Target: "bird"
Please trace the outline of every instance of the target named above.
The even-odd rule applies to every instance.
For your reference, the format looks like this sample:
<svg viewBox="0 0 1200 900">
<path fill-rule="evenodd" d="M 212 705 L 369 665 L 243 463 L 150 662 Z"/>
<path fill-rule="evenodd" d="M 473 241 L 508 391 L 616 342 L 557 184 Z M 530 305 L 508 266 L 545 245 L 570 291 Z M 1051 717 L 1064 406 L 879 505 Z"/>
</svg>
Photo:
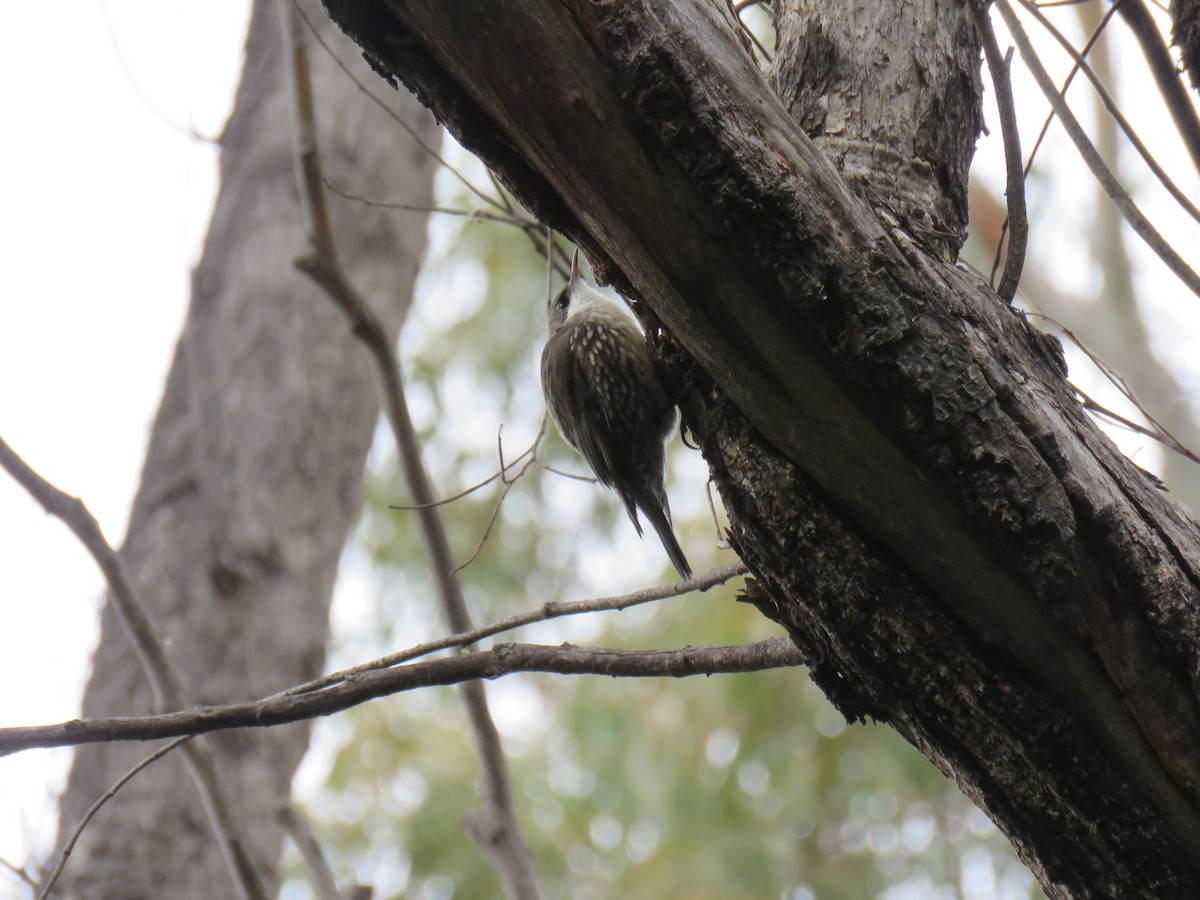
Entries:
<svg viewBox="0 0 1200 900">
<path fill-rule="evenodd" d="M 547 408 L 565 442 L 582 455 L 600 482 L 618 494 L 639 536 L 643 534 L 639 510 L 653 527 L 681 578 L 691 579 L 692 570 L 674 533 L 665 485 L 665 446 L 676 425 L 675 405 L 660 377 L 648 340 L 625 307 L 589 284 L 580 273 L 577 249 L 573 255 L 569 283 L 547 304 L 549 335 L 541 356 L 541 380 Z"/>
</svg>

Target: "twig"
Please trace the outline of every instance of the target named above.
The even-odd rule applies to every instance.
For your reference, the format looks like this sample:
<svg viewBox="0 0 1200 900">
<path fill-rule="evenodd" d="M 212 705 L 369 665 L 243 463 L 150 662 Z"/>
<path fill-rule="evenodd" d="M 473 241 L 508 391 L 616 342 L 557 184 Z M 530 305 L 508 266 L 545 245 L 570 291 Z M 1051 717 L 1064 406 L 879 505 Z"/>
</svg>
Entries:
<svg viewBox="0 0 1200 900">
<path fill-rule="evenodd" d="M 97 562 L 106 579 L 110 601 L 131 640 L 151 687 L 156 707 L 160 711 L 185 708 L 188 704 L 158 635 L 144 607 L 135 594 L 119 558 L 105 539 L 99 525 L 82 501 L 63 492 L 45 480 L 30 467 L 0 437 L 0 463 L 46 510 L 67 525 Z M 184 749 L 188 766 L 237 888 L 245 898 L 266 900 L 267 894 L 260 875 L 238 826 L 233 808 L 209 755 L 198 745 L 190 744 Z"/>
<path fill-rule="evenodd" d="M 1200 170 L 1200 119 L 1160 32 L 1141 0 L 1116 0 L 1112 6 L 1123 18 L 1141 47 L 1149 68 L 1180 135 L 1191 156 L 1194 165 Z"/>
<path fill-rule="evenodd" d="M 453 495 L 432 502 L 428 504 L 388 505 L 388 509 L 399 511 L 415 511 L 420 509 L 444 506 L 463 498 L 477 491 L 498 479 L 503 480 L 507 485 L 506 471 L 517 465 L 520 461 L 533 452 L 532 446 L 507 465 L 481 481 Z"/>
<path fill-rule="evenodd" d="M 152 740 L 238 728 L 275 726 L 339 712 L 376 698 L 427 687 L 456 684 L 475 679 L 495 679 L 519 672 L 529 672 L 616 677 L 676 677 L 751 672 L 805 664 L 805 657 L 789 638 L 778 637 L 754 643 L 728 646 L 687 647 L 665 650 L 630 650 L 562 645 L 499 644 L 491 650 L 416 663 L 355 676 L 352 680 L 318 692 L 280 696 L 247 703 L 200 707 L 178 712 L 150 716 L 83 719 L 53 725 L 0 728 L 0 756 L 34 748 L 68 746 L 100 742 Z"/>
<path fill-rule="evenodd" d="M 370 199 L 335 185 L 327 178 L 323 176 L 322 181 L 327 190 L 342 198 L 368 207 L 454 216 L 475 221 L 488 221 L 511 226 L 523 231 L 527 231 L 538 226 L 535 220 L 523 216 L 518 212 L 509 213 L 505 212 L 498 213 L 480 209 L 469 209 L 435 206 L 427 206 Z"/>
<path fill-rule="evenodd" d="M 512 480 L 504 480 L 504 488 L 493 506 L 484 530 L 477 541 L 475 547 L 467 558 L 454 566 L 451 570 L 450 575 L 455 576 L 473 562 L 480 554 L 492 531 L 502 506 L 509 493 L 518 481 L 533 464 L 536 460 L 531 459 L 522 466 Z"/>
<path fill-rule="evenodd" d="M 192 739 L 193 735 L 185 735 L 174 740 L 155 751 L 139 762 L 116 781 L 85 813 L 71 833 L 41 891 L 37 894 L 38 900 L 44 900 L 49 897 L 79 838 L 91 820 L 107 801 L 113 797 L 126 783 L 151 764 L 176 748 Z"/>
<path fill-rule="evenodd" d="M 477 558 L 491 533 L 501 508 L 510 491 L 525 474 L 531 466 L 538 462 L 536 454 L 539 445 L 545 434 L 547 417 L 544 413 L 536 436 L 529 449 L 511 464 L 505 464 L 502 441 L 502 426 L 497 435 L 498 454 L 500 462 L 500 468 L 498 475 L 506 486 L 493 506 L 484 530 L 469 557 L 454 567 L 450 574 L 456 575 L 472 563 Z M 511 479 L 507 477 L 507 471 L 526 455 L 530 455 L 530 459 L 523 465 Z"/>
<path fill-rule="evenodd" d="M 348 318 L 353 332 L 372 354 L 382 383 L 383 407 L 392 430 L 409 493 L 418 507 L 416 512 L 444 613 L 453 631 L 467 631 L 473 628 L 460 584 L 452 575 L 454 563 L 439 509 L 432 505 L 437 498 L 422 460 L 419 440 L 409 412 L 399 365 L 383 328 L 344 274 L 339 264 L 323 192 L 310 76 L 299 9 L 287 0 L 279 0 L 284 20 L 294 98 L 297 167 L 312 253 L 296 262 L 297 267 L 315 280 Z M 509 897 L 525 900 L 539 896 L 532 861 L 517 824 L 500 738 L 490 714 L 483 688 L 478 682 L 464 683 L 462 691 L 483 775 L 483 790 L 487 822 L 487 842 L 484 846 L 498 868 Z"/>
<path fill-rule="evenodd" d="M 479 209 L 466 209 L 398 203 L 367 198 L 336 186 L 327 178 L 323 178 L 324 185 L 331 193 L 348 200 L 370 207 L 403 211 L 434 213 L 465 218 L 471 221 L 488 221 L 515 227 L 527 235 L 538 253 L 544 252 L 545 245 L 540 236 L 541 228 L 536 221 L 523 215 L 518 211 L 497 213 Z M 554 269 L 565 278 L 569 275 L 564 263 L 566 253 L 554 245 L 555 257 Z M 512 208 L 506 197 L 502 195 L 507 206 Z"/>
<path fill-rule="evenodd" d="M 999 11 L 1016 43 L 1026 65 L 1043 93 L 1054 108 L 1070 138 L 1093 175 L 1133 229 L 1142 239 L 1193 293 L 1200 297 L 1200 277 L 1176 252 L 1146 218 L 1104 163 L 1067 104 L 1059 94 L 1049 75 L 1041 63 L 1029 39 L 1008 0 L 995 0 L 995 8 Z"/>
<path fill-rule="evenodd" d="M 536 461 L 540 468 L 553 474 L 570 479 L 593 484 L 598 483 L 598 479 L 593 476 L 589 476 L 565 471 L 552 466 L 538 458 Z"/>
<path fill-rule="evenodd" d="M 278 810 L 277 817 L 299 852 L 308 871 L 311 884 L 319 900 L 344 900 L 342 893 L 338 887 L 331 867 L 306 818 L 291 804 L 286 804 Z"/>
<path fill-rule="evenodd" d="M 772 56 L 757 36 L 745 23 L 741 17 L 741 13 L 746 9 L 766 0 L 752 0 L 752 2 L 730 3 L 730 7 L 739 27 L 761 53 L 768 64 L 772 62 Z"/>
<path fill-rule="evenodd" d="M 695 591 L 705 591 L 747 571 L 743 563 L 737 562 L 674 584 L 640 590 L 629 594 L 576 601 L 549 601 L 538 609 L 515 615 L 506 619 L 465 632 L 426 642 L 370 662 L 358 665 L 288 689 L 266 699 L 311 692 L 350 680 L 363 673 L 392 667 L 441 650 L 466 647 L 492 636 L 537 623 L 566 616 L 605 611 L 620 611 L 635 606 L 683 595 Z"/>
<path fill-rule="evenodd" d="M 545 434 L 547 417 L 544 412 L 537 434 L 529 447 L 508 464 L 504 460 L 501 439 L 503 424 L 497 434 L 499 448 L 500 466 L 499 470 L 481 481 L 451 496 L 437 500 L 429 504 L 389 505 L 388 509 L 403 511 L 414 511 L 420 509 L 446 505 L 471 494 L 498 479 L 502 480 L 507 486 L 511 483 L 507 477 L 507 472 L 527 457 L 532 456 L 531 462 L 539 462 L 536 455 L 538 447 Z M 527 463 L 512 480 L 513 483 L 520 478 L 528 467 Z"/>
<path fill-rule="evenodd" d="M 475 186 L 468 178 L 446 160 L 420 136 L 420 134 L 393 109 L 364 85 L 330 47 L 302 8 L 294 1 L 290 4 L 309 32 L 334 62 L 358 89 L 362 93 L 385 112 L 396 124 L 410 136 L 419 147 L 449 171 L 470 191 L 485 203 L 498 209 L 504 209 L 502 205 Z"/>
<path fill-rule="evenodd" d="M 1150 425 L 1150 429 L 1139 425 L 1102 406 L 1072 383 L 1071 388 L 1080 398 L 1084 408 L 1138 433 L 1150 438 L 1191 461 L 1200 463 L 1200 456 L 1187 447 L 1147 411 L 1125 379 L 1105 361 L 1099 357 L 1078 338 L 1071 329 L 1052 317 L 1041 313 L 1027 312 L 1028 316 L 1036 316 L 1048 322 L 1063 333 L 1097 368 L 1101 373 L 1138 411 Z"/>
<path fill-rule="evenodd" d="M 161 709 L 185 707 L 178 681 L 165 654 L 161 640 L 126 576 L 121 562 L 104 537 L 99 525 L 86 506 L 79 498 L 70 496 L 45 480 L 26 463 L 4 440 L 0 437 L 0 465 L 50 514 L 60 519 L 76 536 L 97 563 L 107 582 L 112 603 L 131 639 L 153 690 L 155 705 Z"/>
<path fill-rule="evenodd" d="M 1083 47 L 1079 52 L 1079 60 L 1073 63 L 1072 67 L 1059 91 L 1059 95 L 1065 99 L 1066 94 L 1076 75 L 1081 71 L 1081 61 L 1086 59 L 1095 44 L 1104 32 L 1109 22 L 1116 12 L 1116 7 L 1114 6 L 1107 10 Z M 1035 159 L 1049 129 L 1056 116 L 1053 107 L 1047 115 L 1039 132 L 1024 168 L 1024 177 L 1028 177 Z M 1041 6 L 1047 6 L 1044 2 Z"/>
<path fill-rule="evenodd" d="M 388 509 L 398 511 L 415 511 L 420 509 L 444 506 L 470 495 L 504 476 L 503 470 L 494 473 L 483 480 L 453 495 L 432 502 L 428 504 L 411 504 L 407 505 L 389 504 Z M 522 457 L 518 457 L 513 464 L 519 461 Z"/>
<path fill-rule="evenodd" d="M 975 2 L 972 7 L 976 25 L 982 37 L 985 55 L 996 95 L 1006 160 L 1006 196 L 1010 234 L 1004 272 L 997 294 L 1006 304 L 1011 304 L 1016 294 L 1025 259 L 1028 239 L 1028 224 L 1019 133 L 1010 77 L 1011 47 L 1007 55 L 1002 56 L 987 8 L 982 2 Z"/>
<path fill-rule="evenodd" d="M 1180 189 L 1141 139 L 1121 111 L 1109 92 L 1083 57 L 1060 30 L 1028 0 L 1019 0 L 1073 59 L 1077 68 L 1083 72 L 1090 82 L 1107 111 L 1159 182 L 1172 197 L 1195 221 L 1200 222 L 1200 211 L 1187 195 Z"/>
<path fill-rule="evenodd" d="M 19 867 L 0 856 L 0 866 L 7 870 L 29 887 L 36 890 L 38 886 L 38 880 L 24 867 Z"/>
</svg>

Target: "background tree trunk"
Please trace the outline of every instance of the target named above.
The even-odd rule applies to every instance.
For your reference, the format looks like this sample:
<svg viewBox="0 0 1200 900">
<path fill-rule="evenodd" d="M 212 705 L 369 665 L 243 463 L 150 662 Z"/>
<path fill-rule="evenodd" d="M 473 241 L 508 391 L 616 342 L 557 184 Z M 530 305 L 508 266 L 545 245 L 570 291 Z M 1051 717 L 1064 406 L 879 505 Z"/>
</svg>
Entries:
<svg viewBox="0 0 1200 900">
<path fill-rule="evenodd" d="M 191 303 L 154 427 L 121 558 L 165 639 L 191 701 L 214 704 L 258 697 L 319 674 L 324 661 L 331 591 L 343 545 L 359 508 L 361 476 L 379 410 L 367 356 L 329 300 L 291 264 L 306 248 L 293 164 L 291 112 L 276 0 L 255 3 L 235 109 L 222 140 L 220 191 L 202 259 L 194 273 Z M 139 775 L 91 822 L 65 870 L 62 888 L 87 898 L 213 898 L 237 896 L 191 781 L 176 753 Z M 314 44 L 310 52 L 327 177 L 366 196 L 427 207 L 435 163 Z M 270 890 L 276 887 L 282 832 L 274 813 L 290 794 L 290 780 L 307 746 L 310 728 L 300 726 L 206 737 Z M 394 336 L 407 310 L 425 241 L 425 215 L 384 211 L 330 198 L 345 266 Z M 147 681 L 111 607 L 107 605 L 82 712 L 86 716 L 143 714 L 153 707 Z M 79 748 L 61 804 L 60 835 L 64 837 L 90 804 L 150 747 L 115 744 Z M 343 61 L 430 143 L 438 141 L 436 125 L 411 97 L 390 91 L 370 75 L 355 49 L 310 2 L 309 16 Z"/>
<path fill-rule="evenodd" d="M 635 298 L 644 317 L 669 329 L 662 348 L 693 387 L 684 407 L 730 511 L 734 543 L 768 590 L 759 608 L 785 625 L 810 658 L 814 678 L 850 719 L 871 715 L 895 726 L 993 816 L 1052 895 L 1162 897 L 1200 894 L 1200 618 L 1200 545 L 1195 524 L 1095 429 L 1065 384 L 1061 351 L 973 277 L 945 262 L 957 251 L 969 155 L 979 124 L 978 42 L 968 3 L 780 4 L 781 55 L 774 64 L 777 94 L 756 70 L 721 6 L 697 0 L 610 3 L 482 0 L 455 4 L 325 2 L 384 73 L 404 79 L 537 215 L 585 245 L 601 273 Z M 841 178 L 791 115 L 826 144 L 832 131 L 859 167 Z M 890 171 L 866 178 L 862 160 Z"/>
</svg>

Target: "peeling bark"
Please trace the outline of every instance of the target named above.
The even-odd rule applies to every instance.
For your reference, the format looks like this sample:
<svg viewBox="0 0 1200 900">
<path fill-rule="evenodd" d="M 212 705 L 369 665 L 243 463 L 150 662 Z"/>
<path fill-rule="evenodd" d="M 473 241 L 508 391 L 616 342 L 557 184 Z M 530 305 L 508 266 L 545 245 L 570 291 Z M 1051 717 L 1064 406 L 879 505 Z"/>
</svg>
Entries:
<svg viewBox="0 0 1200 900">
<path fill-rule="evenodd" d="M 543 219 L 583 244 L 601 273 L 634 298 L 645 321 L 665 328 L 660 348 L 692 385 L 685 411 L 730 511 L 734 543 L 770 592 L 760 605 L 814 661 L 813 675 L 850 719 L 871 716 L 891 723 L 992 815 L 1052 896 L 1200 896 L 1200 540 L 1195 523 L 1100 433 L 1067 389 L 1060 347 L 1002 304 L 980 280 L 950 264 L 963 228 L 966 169 L 979 122 L 978 48 L 966 3 L 872 4 L 894 50 L 883 64 L 878 43 L 858 41 L 824 3 L 780 4 L 783 51 L 768 85 L 737 39 L 729 11 L 702 0 L 468 0 L 458 3 L 324 1 L 384 76 L 403 81 Z M 888 105 L 894 84 L 907 85 L 900 117 Z M 835 162 L 854 165 L 843 178 L 821 145 L 841 147 Z M 841 107 L 832 145 L 829 110 Z"/>
</svg>

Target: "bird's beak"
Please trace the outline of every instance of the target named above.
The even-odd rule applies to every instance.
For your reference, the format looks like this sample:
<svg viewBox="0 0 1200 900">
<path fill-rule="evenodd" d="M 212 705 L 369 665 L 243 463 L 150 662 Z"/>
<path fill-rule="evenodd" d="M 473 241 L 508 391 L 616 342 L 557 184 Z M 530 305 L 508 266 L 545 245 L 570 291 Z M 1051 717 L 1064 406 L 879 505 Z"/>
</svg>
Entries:
<svg viewBox="0 0 1200 900">
<path fill-rule="evenodd" d="M 577 247 L 573 253 L 571 264 L 570 282 L 574 283 L 580 280 L 581 276 L 578 260 L 579 256 L 579 251 Z"/>
</svg>

